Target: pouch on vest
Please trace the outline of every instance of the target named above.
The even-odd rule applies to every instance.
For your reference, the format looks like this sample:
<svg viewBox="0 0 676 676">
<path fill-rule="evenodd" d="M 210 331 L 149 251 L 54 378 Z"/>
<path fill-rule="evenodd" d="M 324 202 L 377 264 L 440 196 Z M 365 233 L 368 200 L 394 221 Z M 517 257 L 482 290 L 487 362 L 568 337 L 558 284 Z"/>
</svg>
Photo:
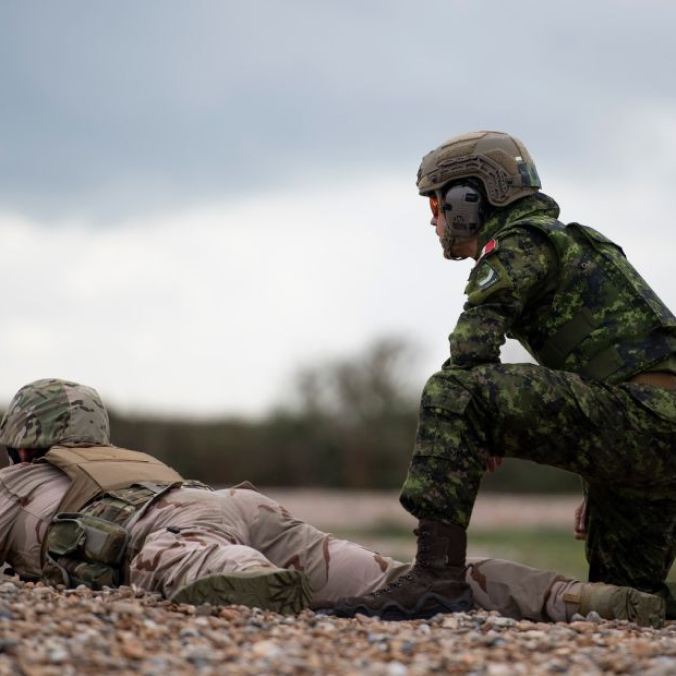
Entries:
<svg viewBox="0 0 676 676">
<path fill-rule="evenodd" d="M 68 513 L 64 512 L 56 515 L 48 532 L 46 546 L 47 561 L 43 570 L 43 579 L 51 584 L 65 584 L 68 588 L 82 584 L 97 590 L 104 585 L 115 586 L 119 581 L 121 564 L 129 537 L 128 532 L 121 526 L 97 517 L 80 513 Z"/>
</svg>

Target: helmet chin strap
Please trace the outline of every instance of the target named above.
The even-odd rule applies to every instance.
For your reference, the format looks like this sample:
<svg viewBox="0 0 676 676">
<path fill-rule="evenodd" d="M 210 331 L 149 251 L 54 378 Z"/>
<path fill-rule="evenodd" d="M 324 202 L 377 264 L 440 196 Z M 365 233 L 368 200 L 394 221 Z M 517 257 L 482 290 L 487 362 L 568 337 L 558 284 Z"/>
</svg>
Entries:
<svg viewBox="0 0 676 676">
<path fill-rule="evenodd" d="M 444 257 L 449 260 L 459 261 L 467 259 L 469 256 L 456 256 L 452 254 L 452 248 L 461 238 L 450 233 L 448 227 L 447 227 L 441 240 L 444 254 Z"/>
</svg>

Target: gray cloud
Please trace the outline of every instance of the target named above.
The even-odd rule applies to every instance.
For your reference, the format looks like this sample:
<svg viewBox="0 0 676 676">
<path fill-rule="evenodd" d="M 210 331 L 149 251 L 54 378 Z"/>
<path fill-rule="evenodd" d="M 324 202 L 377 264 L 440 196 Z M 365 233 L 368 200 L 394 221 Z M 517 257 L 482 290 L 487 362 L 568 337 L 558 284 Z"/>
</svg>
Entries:
<svg viewBox="0 0 676 676">
<path fill-rule="evenodd" d="M 75 0 L 47 3 L 29 0 L 0 7 L 0 90 L 0 207 L 49 221 L 74 216 L 100 221 L 260 191 L 263 187 L 323 183 L 358 172 L 373 173 L 383 168 L 412 177 L 422 154 L 452 134 L 475 128 L 503 128 L 523 137 L 544 166 L 592 175 L 617 169 L 624 122 L 648 107 L 676 113 L 671 68 L 676 53 L 672 36 L 676 6 L 660 1 L 572 0 L 560 3 L 428 0 L 423 5 L 402 0 L 319 2 L 146 0 L 97 3 Z"/>
</svg>

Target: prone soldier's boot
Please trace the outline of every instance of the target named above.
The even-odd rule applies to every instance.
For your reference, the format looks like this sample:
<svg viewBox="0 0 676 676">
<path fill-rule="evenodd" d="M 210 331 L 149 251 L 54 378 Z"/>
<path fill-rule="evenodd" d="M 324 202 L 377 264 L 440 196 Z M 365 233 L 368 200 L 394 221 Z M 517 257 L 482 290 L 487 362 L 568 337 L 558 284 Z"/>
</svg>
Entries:
<svg viewBox="0 0 676 676">
<path fill-rule="evenodd" d="M 599 582 L 597 583 L 577 583 L 573 589 L 563 595 L 564 600 L 571 615 L 575 613 L 585 616 L 594 610 L 601 618 L 611 620 L 627 620 L 641 626 L 660 628 L 664 625 L 666 604 L 665 600 L 657 595 L 643 592 L 630 587 L 620 587 Z"/>
<path fill-rule="evenodd" d="M 416 561 L 411 571 L 380 590 L 362 596 L 345 598 L 337 602 L 330 612 L 339 617 L 354 617 L 357 613 L 389 620 L 427 619 L 439 613 L 466 611 L 472 608 L 473 602 L 471 590 L 465 580 L 466 531 L 459 526 L 421 519 L 415 533 L 418 539 Z"/>
<path fill-rule="evenodd" d="M 176 603 L 185 603 L 195 605 L 209 604 L 214 605 L 242 605 L 259 608 L 285 614 L 298 613 L 309 605 L 312 593 L 309 580 L 305 574 L 296 570 L 264 568 L 260 567 L 240 572 L 234 572 L 212 575 L 198 579 L 184 586 L 172 595 L 171 600 Z"/>
</svg>

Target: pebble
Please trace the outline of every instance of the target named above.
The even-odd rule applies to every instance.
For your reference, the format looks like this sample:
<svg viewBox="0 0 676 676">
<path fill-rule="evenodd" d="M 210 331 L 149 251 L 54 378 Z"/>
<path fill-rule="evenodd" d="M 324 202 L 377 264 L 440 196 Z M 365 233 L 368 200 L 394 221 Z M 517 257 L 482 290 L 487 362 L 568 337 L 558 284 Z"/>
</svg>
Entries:
<svg viewBox="0 0 676 676">
<path fill-rule="evenodd" d="M 408 672 L 408 667 L 400 662 L 395 661 L 388 664 L 385 672 L 387 676 L 407 676 Z"/>
<path fill-rule="evenodd" d="M 339 619 L 306 611 L 293 617 L 240 606 L 216 607 L 178 605 L 131 587 L 94 592 L 85 588 L 56 590 L 39 584 L 30 585 L 0 578 L 0 609 L 5 620 L 0 619 L 0 675 L 65 676 L 89 675 L 191 676 L 195 674 L 233 676 L 334 674 L 338 676 L 425 676 L 429 674 L 488 676 L 577 676 L 612 675 L 671 676 L 676 673 L 676 623 L 670 623 L 662 630 L 643 628 L 624 622 L 608 622 L 596 616 L 578 617 L 571 624 L 518 621 L 483 611 L 438 616 L 426 621 L 385 622 L 372 618 Z"/>
<path fill-rule="evenodd" d="M 504 617 L 498 616 L 489 616 L 485 621 L 485 625 L 491 625 L 497 627 L 514 627 L 517 625 L 517 621 L 511 618 Z"/>
</svg>

